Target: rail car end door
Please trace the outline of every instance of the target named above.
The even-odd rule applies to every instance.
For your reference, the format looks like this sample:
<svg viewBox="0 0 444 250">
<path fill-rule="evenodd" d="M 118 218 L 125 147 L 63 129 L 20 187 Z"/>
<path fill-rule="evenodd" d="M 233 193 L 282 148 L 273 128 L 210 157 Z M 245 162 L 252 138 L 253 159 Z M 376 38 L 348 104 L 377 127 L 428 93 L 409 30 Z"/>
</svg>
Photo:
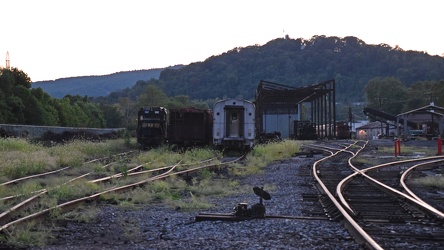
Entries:
<svg viewBox="0 0 444 250">
<path fill-rule="evenodd" d="M 242 109 L 237 108 L 235 109 L 230 109 L 226 110 L 227 114 L 227 124 L 226 122 L 227 127 L 226 129 L 227 133 L 227 137 L 232 138 L 238 138 L 243 136 L 243 116 L 244 110 Z"/>
</svg>

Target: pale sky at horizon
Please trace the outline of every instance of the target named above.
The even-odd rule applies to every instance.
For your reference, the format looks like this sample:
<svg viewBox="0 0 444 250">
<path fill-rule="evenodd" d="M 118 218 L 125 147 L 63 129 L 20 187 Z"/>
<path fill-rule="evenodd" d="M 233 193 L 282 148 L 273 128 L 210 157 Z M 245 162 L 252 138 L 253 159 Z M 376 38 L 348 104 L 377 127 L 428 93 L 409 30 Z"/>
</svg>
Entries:
<svg viewBox="0 0 444 250">
<path fill-rule="evenodd" d="M 9 51 L 11 67 L 16 67 L 28 74 L 33 81 L 52 80 L 63 77 L 112 74 L 116 72 L 133 70 L 159 68 L 202 61 L 214 55 L 219 55 L 236 47 L 245 47 L 257 44 L 262 45 L 274 39 L 288 35 L 292 38 L 310 39 L 313 35 L 321 35 L 342 37 L 354 36 L 369 44 L 387 44 L 393 47 L 397 45 L 406 50 L 424 51 L 432 55 L 444 56 L 444 35 L 441 30 L 444 1 L 436 0 L 413 1 L 389 0 L 375 0 L 371 1 L 343 0 L 332 1 L 324 0 L 313 1 L 283 0 L 266 1 L 260 0 L 234 0 L 217 1 L 189 0 L 185 1 L 175 0 L 150 1 L 134 0 L 119 1 L 107 0 L 26 0 L 4 1 L 0 0 L 0 15 L 2 22 L 0 45 L 0 66 L 5 66 L 6 52 Z"/>
</svg>

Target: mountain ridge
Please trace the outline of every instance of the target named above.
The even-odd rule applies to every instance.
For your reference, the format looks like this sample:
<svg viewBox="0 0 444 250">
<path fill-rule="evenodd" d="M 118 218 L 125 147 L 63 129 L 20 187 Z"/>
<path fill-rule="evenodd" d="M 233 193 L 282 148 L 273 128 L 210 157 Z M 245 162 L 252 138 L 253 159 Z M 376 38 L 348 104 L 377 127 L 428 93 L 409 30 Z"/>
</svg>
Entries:
<svg viewBox="0 0 444 250">
<path fill-rule="evenodd" d="M 301 38 L 295 39 L 287 37 L 274 39 L 263 45 L 256 45 L 235 48 L 219 55 L 212 56 L 201 62 L 195 62 L 188 65 L 158 69 L 149 76 L 138 76 L 113 89 L 109 89 L 113 84 L 104 78 L 98 84 L 71 90 L 68 94 L 75 95 L 102 96 L 136 86 L 137 81 L 141 80 L 147 83 L 158 85 L 168 96 L 186 95 L 193 99 L 203 100 L 228 97 L 252 99 L 260 79 L 296 87 L 305 86 L 335 78 L 336 84 L 337 101 L 346 103 L 361 102 L 365 99 L 363 90 L 368 81 L 374 78 L 395 77 L 408 87 L 419 81 L 434 81 L 444 79 L 444 57 L 429 54 L 420 51 L 404 50 L 398 46 L 393 47 L 382 43 L 377 45 L 367 44 L 361 39 L 351 36 L 342 38 L 333 36 L 329 37 L 321 35 L 306 39 Z M 73 82 L 78 79 L 64 78 L 66 82 L 72 81 L 70 86 L 66 83 L 62 89 L 66 94 L 71 87 L 81 85 Z M 55 98 L 54 90 L 43 90 Z M 57 84 L 48 84 L 44 87 L 62 87 Z M 92 93 L 95 88 L 100 94 Z M 64 97 L 59 92 L 56 97 Z M 32 86 L 37 87 L 38 83 Z M 129 74 L 134 72 L 125 72 Z"/>
<path fill-rule="evenodd" d="M 48 93 L 51 96 L 57 98 L 62 98 L 67 95 L 76 95 L 92 97 L 106 96 L 113 92 L 120 91 L 124 89 L 133 87 L 137 81 L 142 80 L 158 79 L 162 70 L 169 68 L 179 68 L 184 66 L 182 65 L 176 65 L 163 68 L 145 69 L 140 70 L 122 71 L 104 75 L 76 76 L 59 78 L 54 80 L 49 80 L 32 82 L 31 87 L 34 88 L 42 88 L 44 92 Z"/>
</svg>

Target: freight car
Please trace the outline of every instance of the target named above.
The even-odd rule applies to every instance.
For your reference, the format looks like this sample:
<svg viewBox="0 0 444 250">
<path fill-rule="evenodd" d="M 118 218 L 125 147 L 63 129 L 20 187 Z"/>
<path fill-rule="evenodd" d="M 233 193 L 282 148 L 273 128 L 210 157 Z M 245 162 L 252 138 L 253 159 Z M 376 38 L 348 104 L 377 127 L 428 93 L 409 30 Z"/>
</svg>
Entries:
<svg viewBox="0 0 444 250">
<path fill-rule="evenodd" d="M 350 131 L 350 127 L 348 123 L 346 122 L 337 122 L 336 125 L 336 138 L 339 139 L 350 139 L 351 137 Z"/>
<path fill-rule="evenodd" d="M 191 108 L 182 108 L 178 109 L 169 109 L 168 141 L 169 145 L 176 145 L 180 147 L 199 146 L 211 145 L 212 131 L 213 119 L 211 110 Z"/>
<path fill-rule="evenodd" d="M 252 102 L 238 99 L 225 99 L 214 104 L 213 111 L 213 145 L 217 148 L 231 148 L 243 150 L 249 150 L 255 145 L 255 106 Z"/>
<path fill-rule="evenodd" d="M 318 137 L 315 123 L 308 121 L 296 121 L 298 120 L 294 121 L 294 136 L 293 138 L 297 140 L 314 140 L 318 139 Z"/>
<path fill-rule="evenodd" d="M 334 131 L 332 126 L 329 124 L 322 125 L 318 126 L 316 126 L 318 134 L 319 135 L 323 135 L 327 138 L 334 139 L 350 139 L 351 134 L 350 133 L 350 127 L 347 122 L 336 122 L 336 124 L 334 128 L 336 132 L 333 137 L 328 137 L 328 134 Z M 321 137 L 323 136 L 318 136 Z"/>
<path fill-rule="evenodd" d="M 149 148 L 158 146 L 164 143 L 167 137 L 167 133 L 168 113 L 166 108 L 160 107 L 152 107 L 150 108 L 141 108 L 138 113 L 137 129 L 136 130 L 137 141 L 141 148 Z"/>
</svg>

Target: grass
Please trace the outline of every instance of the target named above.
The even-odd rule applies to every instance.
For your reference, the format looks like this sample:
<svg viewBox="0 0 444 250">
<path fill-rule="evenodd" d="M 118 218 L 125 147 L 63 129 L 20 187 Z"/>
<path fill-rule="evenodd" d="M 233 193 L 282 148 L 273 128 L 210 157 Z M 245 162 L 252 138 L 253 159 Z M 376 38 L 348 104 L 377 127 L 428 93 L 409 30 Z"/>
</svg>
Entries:
<svg viewBox="0 0 444 250">
<path fill-rule="evenodd" d="M 76 141 L 71 143 L 48 148 L 19 139 L 8 139 L 0 142 L 0 181 L 4 182 L 10 179 L 61 168 L 67 166 L 72 167 L 60 174 L 30 181 L 17 185 L 12 189 L 8 187 L 0 187 L 0 192 L 2 196 L 25 193 L 29 195 L 32 191 L 44 188 L 48 188 L 48 196 L 41 198 L 39 203 L 29 208 L 31 210 L 55 206 L 61 202 L 97 192 L 110 187 L 136 181 L 130 178 L 125 178 L 125 173 L 135 165 L 151 162 L 146 168 L 154 168 L 178 164 L 191 164 L 207 159 L 221 157 L 221 153 L 207 148 L 199 148 L 178 152 L 173 152 L 166 147 L 162 147 L 141 153 L 134 158 L 131 163 L 120 161 L 106 168 L 101 163 L 83 164 L 87 159 L 109 156 L 113 154 L 131 149 L 133 145 L 126 139 L 97 143 Z M 181 211 L 190 211 L 213 208 L 214 204 L 208 201 L 208 197 L 220 197 L 236 193 L 252 193 L 252 187 L 242 185 L 240 181 L 228 178 L 233 174 L 238 175 L 258 174 L 262 172 L 265 166 L 274 161 L 290 157 L 299 150 L 300 144 L 295 141 L 284 141 L 263 145 L 258 145 L 248 154 L 245 165 L 239 163 L 229 166 L 230 171 L 221 171 L 221 166 L 214 171 L 210 169 L 203 169 L 189 181 L 177 176 L 151 182 L 133 189 L 129 192 L 117 193 L 107 193 L 101 196 L 101 202 L 119 206 L 128 209 L 136 209 L 142 205 L 157 203 L 161 202 Z M 42 229 L 43 224 L 28 224 L 22 228 L 14 230 L 13 234 L 0 241 L 16 247 L 41 246 L 46 244 L 46 240 L 51 238 L 51 221 Z M 62 219 L 80 222 L 88 222 L 96 220 L 100 209 L 92 204 L 88 204 L 62 215 L 60 210 L 54 209 L 50 214 L 53 219 Z M 113 179 L 108 182 L 97 184 L 88 183 L 82 180 L 66 185 L 61 185 L 71 178 L 91 171 L 93 176 L 105 176 L 118 172 L 124 172 L 124 178 Z M 137 229 L 130 226 L 123 225 L 126 236 L 138 235 Z M 5 204 L 1 204 L 2 210 L 7 208 Z M 145 174 L 140 180 L 148 178 Z M 271 186 L 265 188 L 270 191 Z"/>
<path fill-rule="evenodd" d="M 27 248 L 30 246 L 35 246 L 40 247 L 46 245 L 47 241 L 51 239 L 50 229 L 36 222 L 33 222 L 26 224 L 20 228 L 20 230 L 12 230 L 6 238 L 5 235 L 0 236 L 0 241 L 11 247 L 11 249 Z"/>
<path fill-rule="evenodd" d="M 147 163 L 152 162 L 151 167 L 147 166 L 148 169 L 158 167 L 174 165 L 180 162 L 180 164 L 192 164 L 202 160 L 205 160 L 216 157 L 221 157 L 220 152 L 204 148 L 198 148 L 187 150 L 184 152 L 176 152 L 170 151 L 167 146 L 163 146 L 158 148 L 147 151 L 143 153 L 138 156 L 137 160 L 142 163 Z"/>
<path fill-rule="evenodd" d="M 414 153 L 415 152 L 424 152 L 425 154 L 425 156 L 431 156 L 436 155 L 437 151 L 429 148 L 418 147 L 410 146 L 406 146 L 401 144 L 400 151 L 401 151 L 401 155 L 410 155 Z M 380 147 L 378 150 L 378 152 L 383 153 L 390 154 L 394 156 L 394 146 L 390 147 Z"/>
<path fill-rule="evenodd" d="M 54 170 L 57 166 L 56 159 L 46 152 L 41 148 L 36 148 L 36 150 L 30 152 L 17 150 L 3 151 L 0 156 L 0 181 L 4 182 L 11 179 L 14 179 L 29 175 L 40 173 L 47 171 Z"/>
<path fill-rule="evenodd" d="M 263 169 L 272 162 L 278 160 L 285 159 L 291 157 L 295 153 L 300 151 L 300 142 L 292 140 L 283 140 L 285 141 L 276 142 L 265 144 L 256 145 L 253 149 L 247 156 L 245 165 L 236 164 L 232 169 L 232 173 L 236 175 L 247 175 L 258 174 L 262 173 Z"/>
<path fill-rule="evenodd" d="M 442 189 L 444 189 L 444 176 L 427 176 L 425 177 L 417 178 L 412 180 L 412 181 L 414 184 L 426 187 Z"/>
<path fill-rule="evenodd" d="M 26 140 L 22 139 L 2 139 L 0 142 L 0 182 L 4 182 L 12 179 L 53 170 L 67 166 L 72 167 L 81 167 L 87 159 L 106 157 L 116 153 L 132 149 L 132 147 L 128 148 L 128 143 L 123 139 L 100 142 L 95 142 L 75 141 L 68 144 L 58 145 L 50 148 L 37 144 L 33 144 Z"/>
<path fill-rule="evenodd" d="M 153 185 L 152 190 L 154 196 L 154 200 L 163 201 L 175 207 L 179 207 L 182 210 L 209 209 L 214 205 L 209 203 L 206 197 L 219 197 L 241 192 L 242 193 L 252 192 L 250 187 L 240 185 L 239 181 L 225 178 L 221 178 L 214 172 L 208 169 L 199 171 L 199 176 L 193 179 L 190 184 L 177 180 L 169 181 L 167 180 L 161 183 Z M 239 163 L 231 166 L 230 169 L 231 174 L 242 175 L 260 174 L 267 165 L 274 161 L 291 157 L 295 153 L 300 151 L 300 143 L 296 141 L 284 140 L 286 141 L 271 143 L 262 145 L 258 145 L 248 154 L 245 166 Z M 181 190 L 179 198 L 173 190 Z M 208 157 L 208 154 L 198 153 Z"/>
<path fill-rule="evenodd" d="M 100 210 L 94 203 L 89 203 L 88 202 L 87 207 L 84 205 L 79 207 L 60 216 L 60 218 L 62 218 L 66 220 L 72 221 L 80 223 L 89 223 L 97 220 Z"/>
<path fill-rule="evenodd" d="M 8 138 L 4 139 L 0 139 L 0 152 L 4 153 L 5 152 L 13 151 L 26 152 L 31 152 L 39 149 L 41 147 L 38 145 L 32 144 L 27 141 L 27 140 L 15 138 Z"/>
<path fill-rule="evenodd" d="M 170 205 L 175 206 L 176 210 L 187 211 L 191 211 L 203 209 L 209 209 L 214 207 L 214 205 L 208 202 L 206 198 L 204 197 L 194 195 L 192 192 L 189 192 L 190 196 L 191 197 L 185 200 L 183 199 L 174 202 L 170 202 Z"/>
<path fill-rule="evenodd" d="M 48 193 L 49 197 L 53 198 L 60 201 L 65 201 L 70 200 L 90 194 L 92 194 L 99 190 L 99 186 L 98 185 L 94 183 L 84 182 L 78 182 L 72 185 L 68 184 L 69 185 L 63 185 L 50 189 L 49 189 Z"/>
</svg>

